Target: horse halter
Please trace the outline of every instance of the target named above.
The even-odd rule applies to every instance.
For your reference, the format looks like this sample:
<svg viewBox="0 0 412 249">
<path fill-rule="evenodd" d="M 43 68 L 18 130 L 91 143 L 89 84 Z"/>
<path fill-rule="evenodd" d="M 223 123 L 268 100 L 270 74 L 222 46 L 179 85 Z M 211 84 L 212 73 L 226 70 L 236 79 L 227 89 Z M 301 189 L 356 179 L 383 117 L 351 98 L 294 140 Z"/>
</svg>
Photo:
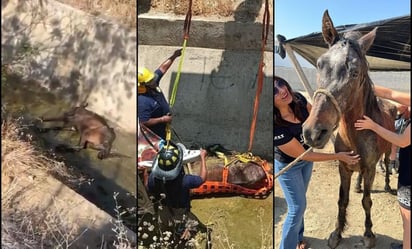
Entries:
<svg viewBox="0 0 412 249">
<path fill-rule="evenodd" d="M 320 93 L 324 94 L 325 95 L 330 98 L 330 99 L 338 113 L 340 119 L 341 115 L 342 117 L 342 112 L 336 99 L 330 92 L 330 91 L 324 88 L 320 88 L 315 91 L 313 99 L 314 100 L 316 96 Z M 338 126 L 337 124 L 334 129 L 335 130 Z"/>
</svg>

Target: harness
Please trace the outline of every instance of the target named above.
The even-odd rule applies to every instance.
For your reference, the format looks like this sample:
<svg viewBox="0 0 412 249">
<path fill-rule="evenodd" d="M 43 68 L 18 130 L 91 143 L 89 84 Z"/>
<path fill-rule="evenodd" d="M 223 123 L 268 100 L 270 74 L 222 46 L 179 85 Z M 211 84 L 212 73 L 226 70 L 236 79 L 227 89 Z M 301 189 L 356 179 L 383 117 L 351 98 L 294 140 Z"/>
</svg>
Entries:
<svg viewBox="0 0 412 249">
<path fill-rule="evenodd" d="M 334 128 L 335 131 L 338 126 L 340 117 L 342 117 L 342 112 L 336 99 L 330 92 L 330 91 L 325 88 L 320 88 L 316 90 L 314 94 L 313 99 L 314 100 L 319 93 L 323 94 L 330 98 L 330 99 L 338 113 L 338 115 L 339 119 L 338 119 L 336 124 Z"/>
<path fill-rule="evenodd" d="M 225 155 L 219 154 L 219 157 L 223 159 L 225 162 L 222 173 L 222 181 L 213 181 L 209 180 L 205 181 L 202 185 L 195 189 L 192 189 L 191 193 L 195 196 L 201 196 L 217 194 L 235 194 L 253 198 L 262 199 L 267 198 L 271 192 L 273 188 L 273 175 L 269 173 L 271 169 L 266 161 L 257 156 L 253 156 L 252 153 L 236 154 L 233 159 L 229 161 Z M 236 162 L 249 163 L 253 163 L 259 166 L 263 169 L 265 173 L 265 178 L 259 183 L 264 186 L 257 189 L 249 188 L 234 184 L 228 182 L 229 170 L 230 166 L 235 164 Z"/>
</svg>

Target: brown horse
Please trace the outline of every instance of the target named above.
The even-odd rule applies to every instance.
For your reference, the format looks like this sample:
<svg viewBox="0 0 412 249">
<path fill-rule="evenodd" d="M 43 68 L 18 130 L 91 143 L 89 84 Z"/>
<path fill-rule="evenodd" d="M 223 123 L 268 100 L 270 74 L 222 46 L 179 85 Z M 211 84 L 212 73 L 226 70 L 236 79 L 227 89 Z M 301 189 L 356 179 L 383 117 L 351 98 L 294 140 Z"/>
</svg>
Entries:
<svg viewBox="0 0 412 249">
<path fill-rule="evenodd" d="M 310 114 L 303 126 L 304 141 L 309 145 L 316 148 L 323 148 L 331 136 L 335 129 L 339 127 L 336 139 L 334 144 L 335 152 L 348 151 L 353 151 L 361 156 L 361 160 L 355 165 L 347 165 L 339 160 L 340 185 L 338 206 L 339 206 L 338 218 L 336 228 L 329 237 L 328 244 L 330 248 L 336 248 L 341 240 L 346 223 L 346 211 L 349 201 L 349 193 L 352 175 L 354 171 L 360 171 L 364 181 L 362 204 L 365 212 L 365 223 L 364 242 L 367 249 L 375 246 L 375 236 L 372 231 L 371 210 L 372 202 L 370 194 L 375 175 L 376 164 L 382 154 L 389 151 L 391 145 L 369 130 L 357 131 L 354 126 L 355 121 L 367 115 L 384 127 L 394 130 L 394 116 L 386 112 L 382 102 L 374 95 L 373 84 L 368 74 L 368 63 L 366 59 L 366 53 L 373 43 L 377 28 L 362 36 L 359 32 L 347 32 L 340 38 L 327 11 L 323 14 L 322 27 L 323 40 L 329 45 L 329 50 L 317 59 L 318 84 L 319 89 L 314 94 L 313 106 Z"/>
<path fill-rule="evenodd" d="M 76 130 L 79 134 L 79 141 L 78 146 L 74 146 L 70 148 L 64 145 L 59 145 L 58 148 L 68 151 L 79 151 L 88 147 L 99 151 L 97 157 L 100 159 L 108 158 L 112 154 L 111 151 L 112 145 L 116 137 L 114 129 L 110 127 L 103 117 L 93 112 L 86 109 L 88 103 L 85 103 L 78 107 L 74 107 L 60 116 L 56 117 L 46 118 L 40 117 L 41 122 L 62 122 L 62 125 L 48 128 L 41 128 L 41 131 L 45 132 L 51 130 Z M 121 154 L 116 154 L 117 156 Z"/>
</svg>

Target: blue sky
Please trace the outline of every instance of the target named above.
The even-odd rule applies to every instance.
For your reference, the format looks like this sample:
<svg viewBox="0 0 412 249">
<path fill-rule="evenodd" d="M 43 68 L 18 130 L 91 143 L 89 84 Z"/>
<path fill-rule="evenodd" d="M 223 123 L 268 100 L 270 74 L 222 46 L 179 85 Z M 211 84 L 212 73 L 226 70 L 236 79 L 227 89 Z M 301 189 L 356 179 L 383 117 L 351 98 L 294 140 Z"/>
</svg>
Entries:
<svg viewBox="0 0 412 249">
<path fill-rule="evenodd" d="M 401 16 L 410 14 L 410 0 L 376 0 L 372 1 L 362 0 L 311 0 L 307 1 L 303 0 L 274 0 L 274 35 L 280 34 L 289 39 L 309 34 L 313 32 L 321 32 L 321 22 L 323 13 L 327 8 L 335 26 L 347 24 L 356 24 L 369 22 Z M 290 62 L 287 57 L 283 60 L 276 54 L 274 62 L 278 65 L 282 65 Z M 308 66 L 311 64 L 303 62 L 301 66 Z"/>
</svg>

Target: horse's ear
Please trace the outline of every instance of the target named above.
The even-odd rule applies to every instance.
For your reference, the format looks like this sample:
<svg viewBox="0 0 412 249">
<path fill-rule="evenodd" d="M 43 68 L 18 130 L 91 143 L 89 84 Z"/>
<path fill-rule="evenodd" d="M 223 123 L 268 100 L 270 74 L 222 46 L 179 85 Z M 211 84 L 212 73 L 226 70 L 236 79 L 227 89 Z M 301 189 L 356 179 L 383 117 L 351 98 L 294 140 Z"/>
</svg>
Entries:
<svg viewBox="0 0 412 249">
<path fill-rule="evenodd" d="M 373 43 L 376 36 L 377 27 L 374 28 L 374 29 L 360 38 L 358 42 L 359 42 L 360 47 L 363 53 L 366 54 L 366 53 L 369 49 Z"/>
<path fill-rule="evenodd" d="M 339 37 L 338 33 L 335 28 L 331 19 L 328 13 L 328 10 L 326 10 L 323 15 L 322 22 L 322 33 L 324 40 L 329 46 L 329 47 L 333 45 L 337 40 L 338 42 Z"/>
</svg>

